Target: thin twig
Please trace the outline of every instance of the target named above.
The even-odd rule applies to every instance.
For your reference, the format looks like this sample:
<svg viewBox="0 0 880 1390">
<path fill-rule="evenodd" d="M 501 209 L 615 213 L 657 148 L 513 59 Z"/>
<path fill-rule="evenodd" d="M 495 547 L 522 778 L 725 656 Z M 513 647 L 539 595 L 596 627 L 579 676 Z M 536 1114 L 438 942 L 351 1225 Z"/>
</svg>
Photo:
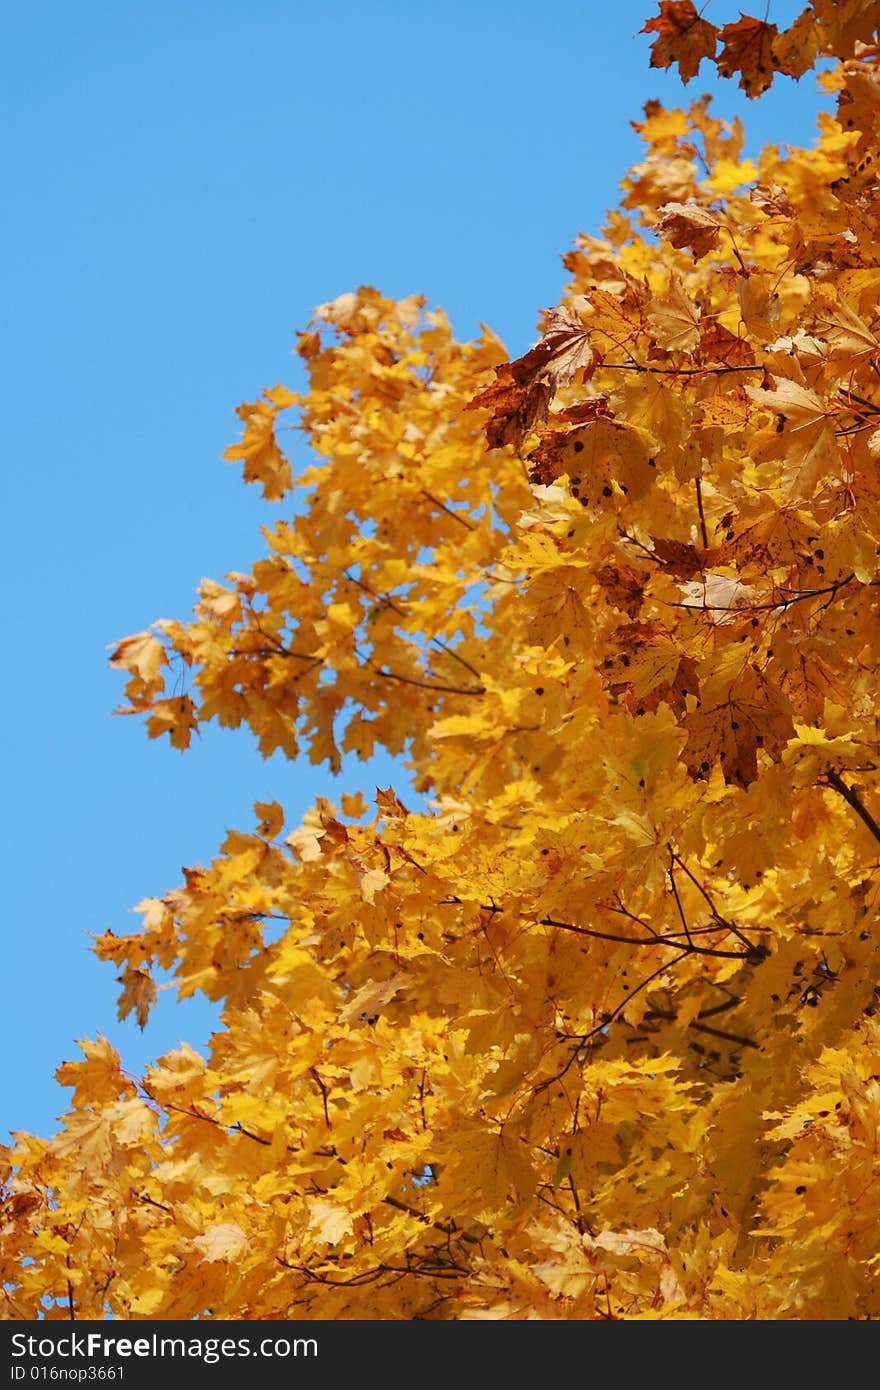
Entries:
<svg viewBox="0 0 880 1390">
<path fill-rule="evenodd" d="M 848 401 L 855 401 L 860 405 L 866 408 L 872 415 L 880 415 L 880 406 L 877 404 L 855 393 L 848 388 L 840 387 L 837 394 Z"/>
<path fill-rule="evenodd" d="M 486 689 L 483 685 L 467 688 L 420 680 L 383 669 L 367 659 L 364 664 L 381 677 L 425 689 L 446 693 L 473 696 L 481 696 L 486 693 Z"/>
<path fill-rule="evenodd" d="M 880 825 L 863 804 L 855 790 L 846 784 L 838 772 L 829 767 L 825 774 L 825 780 L 846 802 L 859 817 L 876 840 L 880 843 Z"/>
<path fill-rule="evenodd" d="M 689 946 L 694 949 L 689 927 L 685 916 L 679 895 L 675 879 L 673 866 L 675 861 L 673 852 L 670 848 L 670 867 L 668 871 L 668 875 L 677 909 Z"/>
<path fill-rule="evenodd" d="M 760 948 L 755 947 L 734 923 L 719 913 L 712 898 L 706 889 L 697 879 L 678 854 L 673 851 L 672 856 L 674 861 L 678 864 L 706 901 L 716 922 L 733 933 L 751 953 L 760 954 Z"/>
<path fill-rule="evenodd" d="M 389 607 L 404 619 L 408 616 L 407 610 L 395 601 L 388 595 L 379 593 L 364 581 L 345 571 L 344 577 L 379 602 Z M 436 635 L 432 635 L 427 640 L 447 655 L 458 662 L 479 680 L 480 673 L 451 647 Z"/>
<path fill-rule="evenodd" d="M 700 1032 L 753 1049 L 760 1050 L 760 1045 L 752 1039 L 745 1036 L 724 1031 L 701 1023 L 696 1020 L 692 1020 L 688 1027 Z"/>
<path fill-rule="evenodd" d="M 475 529 L 473 523 L 452 509 L 426 490 L 422 488 L 422 495 L 430 502 L 470 531 Z"/>
<path fill-rule="evenodd" d="M 602 1022 L 585 1034 L 579 1036 L 568 1060 L 565 1065 L 559 1072 L 539 1083 L 535 1088 L 536 1093 L 554 1084 L 565 1076 L 577 1059 L 580 1052 L 595 1036 L 606 1031 L 609 1025 L 628 1004 L 657 977 L 671 969 L 689 954 L 689 948 L 683 946 L 677 959 L 663 964 L 655 970 L 629 992 L 616 1008 L 603 1016 Z"/>
<path fill-rule="evenodd" d="M 718 375 L 732 373 L 765 370 L 762 364 L 756 364 L 745 366 L 728 366 L 685 369 L 667 368 L 653 368 L 640 364 L 618 364 L 605 362 L 602 370 L 627 370 L 656 375 L 691 376 L 696 375 L 714 374 Z"/>
<path fill-rule="evenodd" d="M 325 1123 L 328 1129 L 332 1128 L 328 1108 L 328 1089 L 318 1073 L 316 1067 L 311 1067 L 309 1072 L 318 1087 L 321 1094 Z"/>
<path fill-rule="evenodd" d="M 640 938 L 627 935 L 609 933 L 545 917 L 538 920 L 538 924 L 568 931 L 574 934 L 625 944 L 654 946 L 664 945 L 676 950 L 684 950 L 688 953 L 712 957 L 735 959 L 752 959 L 759 954 L 757 948 L 750 948 L 744 951 L 730 951 L 719 948 L 698 946 L 694 941 L 692 933 L 684 922 L 684 934 L 687 940 L 687 947 L 680 940 L 681 933 L 653 936 Z M 712 927 L 704 929 L 706 933 L 719 929 Z"/>
</svg>

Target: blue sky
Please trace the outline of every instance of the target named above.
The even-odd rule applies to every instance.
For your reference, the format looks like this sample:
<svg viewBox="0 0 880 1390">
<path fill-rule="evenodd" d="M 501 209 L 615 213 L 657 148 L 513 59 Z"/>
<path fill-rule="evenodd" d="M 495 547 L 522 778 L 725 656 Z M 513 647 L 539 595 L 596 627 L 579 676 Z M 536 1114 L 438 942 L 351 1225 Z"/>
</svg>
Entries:
<svg viewBox="0 0 880 1390">
<path fill-rule="evenodd" d="M 278 798 L 294 825 L 316 795 L 406 782 L 400 768 L 350 766 L 336 783 L 320 770 L 260 758 L 247 736 L 209 729 L 185 755 L 148 741 L 138 721 L 111 717 L 124 683 L 107 668 L 107 645 L 163 616 L 187 617 L 198 579 L 248 568 L 264 546 L 257 528 L 275 514 L 220 456 L 239 435 L 234 406 L 278 381 L 300 384 L 292 345 L 315 305 L 364 282 L 397 297 L 418 291 L 446 309 L 460 338 L 488 322 L 516 356 L 534 340 L 537 311 L 556 302 L 565 277 L 559 259 L 578 231 L 596 231 L 640 145 L 629 124 L 649 97 L 680 105 L 683 91 L 674 76 L 648 69 L 648 38 L 637 36 L 654 0 L 538 5 L 526 0 L 454 0 L 422 9 L 402 0 L 291 0 L 89 1 L 6 7 L 0 133 L 7 192 L 0 279 L 5 315 L 5 454 L 1 506 L 5 584 L 2 701 L 4 911 L 0 1017 L 0 1143 L 11 1128 L 49 1134 L 69 1095 L 52 1080 L 57 1065 L 79 1054 L 74 1039 L 104 1033 L 133 1072 L 182 1039 L 202 1047 L 215 1023 L 208 1007 L 165 994 L 147 1030 L 117 1023 L 113 971 L 90 955 L 88 932 L 131 930 L 133 904 L 178 884 L 182 866 L 209 861 L 229 827 L 251 825 L 253 800 Z M 716 115 L 745 117 L 750 145 L 812 142 L 817 101 L 811 75 L 750 104 L 729 84 L 710 83 L 706 67 L 684 97 L 714 89 Z M 738 18 L 738 6 L 717 0 L 706 13 L 718 24 Z M 769 17 L 783 26 L 802 6 L 774 0 Z"/>
</svg>

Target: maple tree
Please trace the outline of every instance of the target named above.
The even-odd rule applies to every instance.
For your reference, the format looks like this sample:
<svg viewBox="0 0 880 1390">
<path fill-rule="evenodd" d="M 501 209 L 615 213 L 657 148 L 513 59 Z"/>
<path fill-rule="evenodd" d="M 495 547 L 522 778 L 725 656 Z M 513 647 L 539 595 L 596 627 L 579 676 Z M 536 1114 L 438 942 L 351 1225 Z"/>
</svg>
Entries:
<svg viewBox="0 0 880 1390">
<path fill-rule="evenodd" d="M 706 97 L 674 111 L 650 101 L 637 127 L 646 147 L 600 237 L 581 235 L 563 260 L 570 279 L 535 348 L 511 362 L 493 333 L 460 345 L 443 314 L 363 288 L 321 306 L 298 344 L 308 390 L 273 389 L 240 409 L 243 437 L 228 453 L 271 500 L 290 496 L 295 479 L 276 435 L 279 415 L 303 432 L 314 454 L 297 481 L 304 498 L 248 573 L 201 585 L 192 622 L 163 621 L 115 647 L 130 708 L 181 749 L 203 721 L 249 727 L 261 749 L 328 765 L 381 747 L 407 761 L 415 792 L 323 799 L 292 829 L 278 804 L 257 804 L 255 828 L 229 834 L 214 861 L 142 908 L 140 931 L 97 936 L 94 949 L 121 974 L 120 1014 L 146 1023 L 160 975 L 223 1006 L 206 1057 L 183 1045 L 133 1079 L 100 1036 L 57 1072 L 74 1096 L 61 1130 L 49 1141 L 21 1133 L 3 1154 L 2 1261 L 5 1317 L 862 1319 L 880 1316 L 880 1123 L 878 698 L 880 547 L 880 200 L 872 168 L 880 123 L 879 2 L 814 0 L 788 30 L 745 16 L 718 29 L 687 0 L 663 0 L 647 24 L 653 66 L 677 65 L 687 82 L 707 60 L 755 97 L 780 73 L 797 78 L 824 57 L 838 112 L 820 116 L 817 145 L 744 157 L 742 127 L 711 116 Z"/>
</svg>

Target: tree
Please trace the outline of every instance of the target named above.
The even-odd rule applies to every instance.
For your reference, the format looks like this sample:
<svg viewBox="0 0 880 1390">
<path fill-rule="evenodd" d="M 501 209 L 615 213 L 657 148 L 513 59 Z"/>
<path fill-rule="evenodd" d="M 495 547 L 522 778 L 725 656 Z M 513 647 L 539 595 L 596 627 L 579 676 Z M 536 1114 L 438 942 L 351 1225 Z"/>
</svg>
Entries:
<svg viewBox="0 0 880 1390">
<path fill-rule="evenodd" d="M 880 375 L 877 150 L 880 119 L 879 3 L 815 0 L 786 32 L 747 16 L 717 29 L 686 0 L 664 0 L 647 24 L 653 63 L 692 78 L 705 58 L 757 97 L 778 72 L 799 78 L 820 57 L 838 59 L 821 80 L 839 96 L 814 148 L 743 158 L 741 126 L 712 117 L 705 98 L 680 111 L 649 102 L 637 127 L 647 147 L 601 237 L 581 236 L 564 261 L 570 280 L 534 348 L 512 363 L 493 334 L 459 345 L 443 314 L 363 288 L 321 306 L 298 342 L 309 390 L 274 388 L 240 409 L 243 438 L 229 453 L 272 500 L 294 486 L 275 422 L 291 418 L 315 455 L 298 480 L 305 497 L 248 573 L 201 585 L 192 622 L 161 622 L 115 649 L 130 708 L 181 749 L 203 721 L 250 728 L 261 747 L 338 769 L 342 753 L 386 748 L 412 768 L 413 791 L 323 800 L 291 831 L 278 804 L 257 804 L 255 829 L 229 835 L 213 862 L 143 909 L 142 930 L 94 940 L 124 981 L 119 1013 L 147 1022 L 158 972 L 224 1006 L 206 1059 L 184 1045 L 133 1079 L 100 1036 L 57 1073 L 74 1094 L 63 1128 L 49 1141 L 22 1134 L 2 1158 L 5 1316 L 161 1318 L 867 1318 L 880 1316 L 880 1038 L 877 935 Z"/>
</svg>

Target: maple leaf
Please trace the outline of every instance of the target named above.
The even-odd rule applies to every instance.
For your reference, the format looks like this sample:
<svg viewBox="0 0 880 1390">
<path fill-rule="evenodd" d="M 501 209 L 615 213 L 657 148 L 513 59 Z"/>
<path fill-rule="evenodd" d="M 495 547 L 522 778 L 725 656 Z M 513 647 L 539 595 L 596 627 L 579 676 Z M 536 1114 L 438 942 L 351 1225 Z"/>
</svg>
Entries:
<svg viewBox="0 0 880 1390">
<path fill-rule="evenodd" d="M 589 380 L 602 358 L 591 343 L 588 329 L 577 316 L 564 304 L 549 311 L 542 337 L 536 346 L 510 364 L 512 377 L 518 385 L 528 387 L 540 380 L 547 380 L 553 393 L 570 383 L 577 373 L 583 381 Z"/>
<path fill-rule="evenodd" d="M 832 349 L 836 360 L 853 364 L 863 358 L 875 358 L 880 350 L 880 341 L 864 320 L 845 303 L 833 302 L 816 309 L 816 330 Z"/>
<path fill-rule="evenodd" d="M 713 24 L 701 18 L 691 0 L 660 0 L 660 14 L 647 21 L 640 32 L 645 33 L 655 32 L 659 36 L 652 42 L 650 63 L 652 67 L 667 68 L 674 62 L 678 64 L 680 78 L 685 84 L 695 76 L 703 58 L 713 58 L 715 54 L 717 30 Z"/>
<path fill-rule="evenodd" d="M 654 551 L 666 570 L 673 578 L 690 580 L 698 573 L 703 573 L 707 552 L 702 554 L 691 544 L 670 539 L 651 537 Z"/>
<path fill-rule="evenodd" d="M 700 338 L 700 351 L 702 359 L 706 364 L 716 362 L 730 368 L 750 366 L 754 366 L 754 351 L 748 340 L 737 336 L 720 323 L 703 319 L 701 323 Z"/>
<path fill-rule="evenodd" d="M 320 1199 L 312 1202 L 309 1225 L 318 1241 L 331 1245 L 336 1245 L 350 1233 L 352 1228 L 352 1215 L 343 1205 Z"/>
<path fill-rule="evenodd" d="M 716 212 L 692 202 L 685 203 L 670 201 L 661 208 L 661 216 L 655 225 L 655 231 L 676 247 L 686 247 L 692 251 L 695 259 L 701 258 L 717 245 L 722 224 Z"/>
<path fill-rule="evenodd" d="M 771 85 L 778 60 L 773 46 L 778 34 L 778 26 L 743 15 L 739 21 L 725 25 L 717 34 L 724 47 L 717 60 L 718 74 L 728 77 L 740 73 L 739 85 L 750 99 L 757 97 Z"/>
<path fill-rule="evenodd" d="M 640 714 L 657 709 L 661 702 L 667 702 L 680 716 L 687 709 L 687 695 L 698 697 L 700 689 L 695 658 L 681 651 L 670 633 L 657 622 L 633 622 L 613 633 L 613 642 L 619 650 L 605 658 L 606 686 L 611 693 L 625 700 L 630 709 Z"/>
<path fill-rule="evenodd" d="M 566 431 L 557 431 L 547 436 L 530 456 L 530 477 L 533 482 L 545 484 L 564 474 L 568 474 L 572 495 L 586 507 L 617 506 L 628 500 L 642 497 L 655 482 L 656 473 L 643 438 L 636 430 L 600 416 L 589 424 Z"/>
<path fill-rule="evenodd" d="M 157 995 L 155 983 L 148 971 L 128 966 L 119 980 L 125 985 L 118 1004 L 118 1016 L 121 1021 L 134 1010 L 139 1027 L 144 1028 L 148 1019 L 150 1010 L 156 1000 Z"/>
<path fill-rule="evenodd" d="M 223 456 L 227 461 L 244 461 L 243 475 L 246 482 L 260 482 L 266 500 L 279 500 L 292 485 L 292 477 L 289 463 L 277 444 L 274 429 L 277 410 L 293 403 L 295 399 L 289 392 L 279 400 L 258 401 L 240 406 L 236 412 L 244 423 L 245 429 L 241 442 L 226 449 Z"/>
<path fill-rule="evenodd" d="M 650 1264 L 659 1264 L 662 1268 L 660 1283 L 660 1293 L 666 1302 L 675 1304 L 686 1302 L 686 1295 L 678 1276 L 672 1265 L 666 1243 L 661 1233 L 654 1228 L 641 1230 L 602 1231 L 590 1241 L 593 1248 L 626 1257 L 633 1256 Z"/>
<path fill-rule="evenodd" d="M 775 425 L 758 438 L 753 448 L 753 457 L 782 460 L 782 491 L 786 499 L 805 499 L 811 496 L 823 478 L 840 474 L 840 453 L 834 433 L 829 423 L 830 412 L 823 400 L 813 391 L 795 381 L 779 378 L 771 388 L 749 386 L 745 388 L 750 400 L 774 412 Z"/>
<path fill-rule="evenodd" d="M 758 779 L 758 751 L 772 758 L 779 758 L 793 730 L 790 709 L 786 700 L 755 666 L 745 663 L 728 683 L 719 666 L 702 689 L 700 706 L 685 715 L 682 725 L 689 735 L 684 754 L 689 773 L 696 780 L 705 779 L 716 764 L 720 765 L 726 782 L 746 788 Z M 735 665 L 743 659 L 734 647 L 730 653 Z"/>
<path fill-rule="evenodd" d="M 189 747 L 192 733 L 197 725 L 194 704 L 190 696 L 186 695 L 159 700 L 153 700 L 146 726 L 149 737 L 154 738 L 167 734 L 173 747 L 184 749 Z"/>
<path fill-rule="evenodd" d="M 518 449 L 526 437 L 546 418 L 553 395 L 577 375 L 587 381 L 601 361 L 601 357 L 591 343 L 588 330 L 571 310 L 562 304 L 549 312 L 543 336 L 536 346 L 520 358 L 495 368 L 496 381 L 474 397 L 470 403 L 471 407 L 492 409 L 492 417 L 486 427 L 487 439 L 493 448 L 509 443 Z"/>
<path fill-rule="evenodd" d="M 749 197 L 752 204 L 768 215 L 790 217 L 793 212 L 793 206 L 788 196 L 782 188 L 775 184 L 768 186 L 757 184 L 750 191 Z"/>
<path fill-rule="evenodd" d="M 146 631 L 124 639 L 116 645 L 109 660 L 111 666 L 130 671 L 137 676 L 146 688 L 161 689 L 160 670 L 165 661 L 165 652 L 161 642 Z"/>
<path fill-rule="evenodd" d="M 233 1222 L 224 1222 L 211 1226 L 202 1234 L 195 1237 L 192 1243 L 204 1262 L 209 1263 L 235 1261 L 248 1247 L 248 1237 L 239 1225 Z"/>
<path fill-rule="evenodd" d="M 180 1048 L 166 1053 L 156 1065 L 148 1068 L 144 1078 L 145 1088 L 150 1096 L 161 1103 L 184 1104 L 203 1093 L 206 1068 L 204 1059 L 184 1042 Z"/>
<path fill-rule="evenodd" d="M 117 1099 L 120 1095 L 129 1095 L 134 1093 L 133 1083 L 122 1075 L 119 1054 L 100 1033 L 94 1042 L 88 1039 L 80 1040 L 79 1045 L 85 1057 L 84 1062 L 65 1062 L 57 1069 L 55 1076 L 59 1084 L 74 1086 L 73 1104 L 75 1108 Z"/>
<path fill-rule="evenodd" d="M 652 300 L 646 315 L 646 325 L 655 342 L 661 347 L 669 351 L 691 351 L 700 341 L 699 325 L 700 311 L 696 304 L 687 297 L 679 277 L 673 277 L 669 291 L 663 296 Z"/>
<path fill-rule="evenodd" d="M 816 0 L 811 7 L 822 35 L 823 46 L 838 57 L 849 58 L 858 51 L 860 45 L 868 46 L 875 42 L 878 18 L 876 0 Z"/>
<path fill-rule="evenodd" d="M 469 403 L 469 408 L 485 408 L 493 412 L 485 427 L 487 440 L 491 448 L 499 448 L 510 443 L 517 451 L 524 441 L 547 416 L 553 391 L 548 380 L 542 379 L 525 386 L 515 380 L 511 363 L 505 363 L 495 367 L 496 380 L 473 397 Z"/>
<path fill-rule="evenodd" d="M 506 1129 L 496 1132 L 475 1126 L 461 1135 L 458 1161 L 454 1169 L 459 1184 L 472 1195 L 470 1200 L 477 1212 L 507 1201 L 521 1201 L 528 1198 L 535 1189 L 535 1174 L 515 1134 Z"/>
<path fill-rule="evenodd" d="M 355 992 L 349 1001 L 340 1012 L 340 1020 L 346 1023 L 360 1022 L 373 1018 L 407 983 L 407 978 L 404 972 L 399 971 L 386 980 L 374 982 L 370 981 Z"/>
<path fill-rule="evenodd" d="M 773 60 L 779 71 L 796 80 L 814 66 L 820 42 L 820 38 L 817 28 L 814 9 L 808 5 L 788 28 L 778 33 L 772 40 L 772 54 Z"/>
<path fill-rule="evenodd" d="M 717 624 L 730 624 L 737 620 L 738 611 L 752 609 L 758 597 L 753 587 L 743 584 L 737 577 L 701 571 L 701 578 L 680 584 L 680 588 L 685 600 L 684 606 L 705 611 Z"/>
<path fill-rule="evenodd" d="M 392 787 L 384 788 L 377 788 L 375 798 L 378 811 L 384 819 L 394 821 L 404 820 L 411 814 Z"/>
</svg>

